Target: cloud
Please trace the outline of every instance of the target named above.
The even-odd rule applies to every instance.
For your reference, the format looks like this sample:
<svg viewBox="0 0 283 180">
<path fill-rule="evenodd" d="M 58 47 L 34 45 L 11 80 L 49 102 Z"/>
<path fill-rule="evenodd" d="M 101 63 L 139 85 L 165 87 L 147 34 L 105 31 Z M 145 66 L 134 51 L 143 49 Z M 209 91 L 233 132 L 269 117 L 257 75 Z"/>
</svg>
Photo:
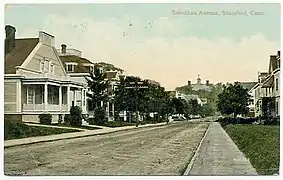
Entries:
<svg viewBox="0 0 283 180">
<path fill-rule="evenodd" d="M 43 30 L 55 36 L 56 46 L 58 49 L 61 43 L 65 43 L 70 48 L 75 48 L 83 51 L 83 56 L 95 62 L 106 61 L 124 69 L 129 74 L 152 79 L 158 81 L 169 90 L 171 90 L 178 86 L 186 84 L 188 80 L 195 82 L 198 74 L 200 74 L 203 80 L 209 79 L 212 82 L 221 82 L 248 81 L 257 79 L 257 71 L 268 70 L 269 54 L 275 54 L 279 47 L 279 43 L 269 40 L 263 35 L 259 33 L 255 33 L 251 36 L 243 37 L 239 40 L 224 37 L 212 40 L 201 37 L 188 36 L 180 35 L 179 38 L 170 38 L 170 34 L 176 36 L 184 26 L 180 21 L 175 21 L 162 17 L 154 23 L 152 29 L 143 28 L 149 22 L 144 22 L 135 17 L 126 16 L 120 19 L 114 18 L 99 21 L 95 21 L 90 18 L 81 18 L 70 16 L 66 17 L 62 16 L 50 15 L 44 20 L 41 29 L 27 29 L 17 32 L 20 37 L 30 37 L 37 36 L 39 30 Z M 134 24 L 129 27 L 129 20 Z M 130 35 L 123 36 L 123 31 Z"/>
</svg>

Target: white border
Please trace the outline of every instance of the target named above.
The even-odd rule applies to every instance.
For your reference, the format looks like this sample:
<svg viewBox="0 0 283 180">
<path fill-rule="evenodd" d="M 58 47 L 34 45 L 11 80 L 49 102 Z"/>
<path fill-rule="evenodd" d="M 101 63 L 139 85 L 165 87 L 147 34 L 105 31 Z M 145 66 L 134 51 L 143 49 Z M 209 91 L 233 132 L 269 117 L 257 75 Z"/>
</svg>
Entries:
<svg viewBox="0 0 283 180">
<path fill-rule="evenodd" d="M 51 4 L 55 3 L 59 4 L 72 3 L 281 3 L 281 0 L 264 0 L 266 1 L 260 0 L 174 0 L 162 0 L 164 1 L 156 0 L 127 0 L 129 1 L 121 0 L 5 0 L 1 2 L 1 9 L 0 7 L 1 14 L 4 14 L 4 4 Z M 4 155 L 4 142 L 3 144 L 4 137 L 2 137 L 0 143 L 2 148 L 1 151 L 1 170 L 0 174 L 3 179 L 54 179 L 52 180 L 59 179 L 113 179 L 113 178 L 122 180 L 127 179 L 142 179 L 146 178 L 153 179 L 190 179 L 217 179 L 250 179 L 255 177 L 249 176 L 244 177 L 228 176 L 220 176 L 206 177 L 200 176 L 196 177 L 174 176 L 152 176 L 148 177 L 136 176 L 115 176 L 117 177 L 109 176 L 84 176 L 80 177 L 72 176 L 44 176 L 38 177 L 40 176 L 34 177 L 30 176 L 24 177 L 14 177 L 4 176 L 4 169 L 3 165 Z M 4 103 L 0 103 L 1 107 L 2 121 L 1 132 L 4 133 L 4 122 L 3 124 L 4 116 Z M 255 178 L 262 179 L 279 179 L 280 176 L 258 176 Z M 4 57 L 4 45 L 5 44 L 1 43 L 1 57 Z M 1 93 L 2 101 L 4 98 L 4 88 L 5 87 L 1 86 Z M 3 25 L 0 31 L 3 37 L 2 41 L 5 35 L 4 27 Z M 4 67 L 2 64 L 1 68 L 1 73 L 4 77 Z M 280 170 L 281 174 L 283 173 L 282 168 L 282 164 L 280 160 Z M 4 16 L 1 16 L 1 22 L 4 26 Z M 283 22 L 282 15 L 282 7 L 281 10 L 281 27 Z M 5 78 L 1 78 L 1 84 L 4 85 L 4 79 Z M 281 104 L 280 110 L 282 115 L 283 106 Z M 283 83 L 280 83 L 281 89 L 283 89 Z M 282 142 L 282 137 L 280 135 L 280 145 Z M 280 128 L 280 134 L 282 135 L 282 128 Z M 282 153 L 280 153 L 280 158 L 282 161 Z M 281 37 L 281 45 L 282 43 L 282 35 Z M 282 80 L 282 72 L 280 79 Z M 4 63 L 3 58 L 2 59 L 2 63 Z"/>
</svg>

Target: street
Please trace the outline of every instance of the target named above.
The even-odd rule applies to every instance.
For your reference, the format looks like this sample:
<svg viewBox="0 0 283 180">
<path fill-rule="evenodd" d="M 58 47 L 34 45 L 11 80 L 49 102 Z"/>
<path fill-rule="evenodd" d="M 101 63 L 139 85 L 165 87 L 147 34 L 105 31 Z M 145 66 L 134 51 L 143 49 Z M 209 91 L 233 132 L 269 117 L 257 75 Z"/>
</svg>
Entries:
<svg viewBox="0 0 283 180">
<path fill-rule="evenodd" d="M 75 139 L 63 140 L 51 142 L 41 143 L 30 145 L 13 147 L 5 149 L 4 154 L 4 160 L 5 164 L 4 171 L 6 175 L 181 175 L 189 162 L 193 152 L 202 138 L 208 126 L 208 122 L 180 122 L 164 126 L 136 129 L 132 130 L 117 132 L 109 134 Z"/>
</svg>

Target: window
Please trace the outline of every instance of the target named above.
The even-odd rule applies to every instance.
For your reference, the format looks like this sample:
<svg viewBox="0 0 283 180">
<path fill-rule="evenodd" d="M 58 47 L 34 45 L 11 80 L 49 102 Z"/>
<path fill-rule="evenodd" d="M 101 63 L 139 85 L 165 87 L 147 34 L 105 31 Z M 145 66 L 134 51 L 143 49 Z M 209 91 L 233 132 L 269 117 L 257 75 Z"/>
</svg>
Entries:
<svg viewBox="0 0 283 180">
<path fill-rule="evenodd" d="M 40 71 L 43 72 L 44 72 L 44 68 L 45 62 L 43 59 L 40 63 Z"/>
<path fill-rule="evenodd" d="M 51 62 L 50 65 L 50 74 L 54 74 L 54 66 Z"/>
<path fill-rule="evenodd" d="M 73 72 L 74 70 L 74 65 L 72 65 L 68 64 L 67 67 L 67 72 Z"/>
<path fill-rule="evenodd" d="M 276 80 L 276 91 L 280 90 L 279 89 L 279 86 L 278 77 Z"/>
<path fill-rule="evenodd" d="M 95 70 L 94 69 L 91 65 L 89 68 L 90 73 L 91 73 Z"/>
<path fill-rule="evenodd" d="M 34 87 L 32 86 L 28 86 L 27 89 L 27 93 L 28 99 L 27 104 L 36 104 L 34 103 L 35 101 L 35 94 Z"/>
</svg>

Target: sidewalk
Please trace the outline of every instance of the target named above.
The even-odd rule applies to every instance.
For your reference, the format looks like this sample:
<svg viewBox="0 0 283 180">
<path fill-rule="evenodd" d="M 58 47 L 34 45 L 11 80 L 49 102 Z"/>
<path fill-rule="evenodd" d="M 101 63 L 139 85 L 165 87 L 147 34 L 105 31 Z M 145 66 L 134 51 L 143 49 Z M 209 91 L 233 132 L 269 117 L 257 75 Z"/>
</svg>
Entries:
<svg viewBox="0 0 283 180">
<path fill-rule="evenodd" d="M 199 152 L 196 152 L 195 160 L 192 165 L 187 167 L 192 169 L 187 169 L 185 175 L 190 175 L 194 176 L 199 175 L 199 176 L 214 175 L 227 175 L 231 176 L 236 175 L 257 175 L 256 171 L 245 157 L 243 153 L 241 152 L 233 141 L 228 135 L 218 122 L 214 122 L 210 124 L 210 125 L 207 133 L 201 146 L 200 147 Z"/>
<path fill-rule="evenodd" d="M 114 132 L 127 130 L 139 128 L 153 127 L 166 125 L 166 123 L 159 123 L 157 124 L 153 124 L 139 125 L 138 127 L 132 126 L 128 126 L 113 128 L 109 128 L 107 127 L 102 129 L 92 130 L 85 130 L 82 132 L 66 133 L 53 135 L 47 136 L 41 136 L 26 138 L 19 139 L 9 140 L 4 141 L 4 148 L 15 146 L 31 144 L 42 142 L 54 141 L 59 140 L 75 138 L 91 136 L 96 135 L 101 135 Z M 41 126 L 43 125 L 39 125 L 37 126 Z"/>
</svg>

